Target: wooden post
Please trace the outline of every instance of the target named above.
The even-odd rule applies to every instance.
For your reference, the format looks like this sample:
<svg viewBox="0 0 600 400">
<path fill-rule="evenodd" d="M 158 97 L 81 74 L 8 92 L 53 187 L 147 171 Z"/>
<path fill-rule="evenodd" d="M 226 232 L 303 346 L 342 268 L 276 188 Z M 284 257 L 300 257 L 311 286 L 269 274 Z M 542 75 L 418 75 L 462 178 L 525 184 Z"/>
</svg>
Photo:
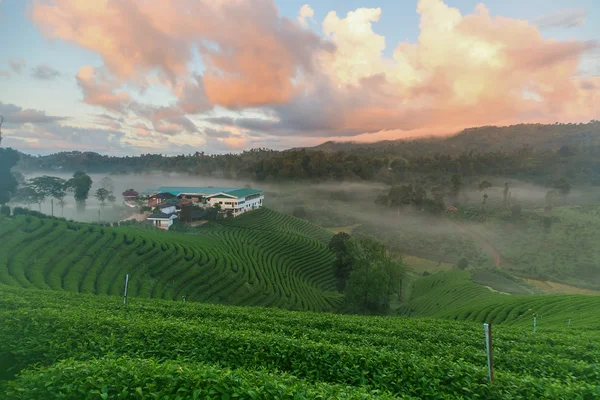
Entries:
<svg viewBox="0 0 600 400">
<path fill-rule="evenodd" d="M 491 324 L 483 324 L 485 333 L 486 343 L 487 356 L 488 372 L 488 377 L 491 382 L 495 381 L 494 380 L 494 370 L 493 366 L 492 347 L 492 328 Z"/>
<path fill-rule="evenodd" d="M 127 296 L 128 280 L 128 274 L 126 274 L 126 278 L 124 294 L 124 303 L 126 306 L 127 300 Z"/>
</svg>

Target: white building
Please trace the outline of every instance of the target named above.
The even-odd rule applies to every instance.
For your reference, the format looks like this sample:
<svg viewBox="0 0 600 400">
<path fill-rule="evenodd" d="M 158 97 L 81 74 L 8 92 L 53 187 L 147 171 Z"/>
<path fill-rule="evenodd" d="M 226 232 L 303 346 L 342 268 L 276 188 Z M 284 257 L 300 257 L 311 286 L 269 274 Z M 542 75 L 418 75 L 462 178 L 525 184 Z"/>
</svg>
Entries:
<svg viewBox="0 0 600 400">
<path fill-rule="evenodd" d="M 165 194 L 169 193 L 179 199 L 189 201 L 207 207 L 213 207 L 218 204 L 224 212 L 231 211 L 234 216 L 262 207 L 264 203 L 264 192 L 258 189 L 240 188 L 191 187 L 160 187 L 142 192 L 142 196 L 146 196 L 150 200 L 163 192 Z"/>
<path fill-rule="evenodd" d="M 170 214 L 162 213 L 154 214 L 150 215 L 147 219 L 152 222 L 154 226 L 158 228 L 167 230 L 173 225 L 174 221 L 178 216 L 174 213 Z"/>
</svg>

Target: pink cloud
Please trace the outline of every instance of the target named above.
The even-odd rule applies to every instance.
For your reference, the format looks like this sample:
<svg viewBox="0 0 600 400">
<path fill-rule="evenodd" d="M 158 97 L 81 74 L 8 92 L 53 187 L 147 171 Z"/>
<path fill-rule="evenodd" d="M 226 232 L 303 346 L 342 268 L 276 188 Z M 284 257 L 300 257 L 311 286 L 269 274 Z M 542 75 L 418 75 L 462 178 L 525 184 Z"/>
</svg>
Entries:
<svg viewBox="0 0 600 400">
<path fill-rule="evenodd" d="M 144 81 L 149 72 L 158 71 L 168 77 L 174 87 L 180 77 L 185 78 L 189 73 L 188 64 L 191 60 L 193 47 L 198 47 L 207 69 L 203 84 L 207 95 L 212 103 L 234 108 L 283 102 L 289 99 L 295 89 L 292 82 L 300 68 L 311 71 L 313 52 L 324 43 L 316 34 L 301 28 L 298 23 L 280 16 L 277 8 L 272 0 L 243 1 L 183 0 L 174 6 L 161 0 L 123 0 L 117 1 L 95 0 L 53 0 L 35 2 L 31 12 L 32 21 L 48 36 L 75 42 L 80 46 L 99 53 L 109 71 L 122 81 Z"/>
<path fill-rule="evenodd" d="M 130 110 L 151 123 L 154 131 L 168 135 L 181 133 L 196 134 L 200 131 L 187 115 L 207 113 L 216 105 L 239 110 L 262 110 L 265 118 L 221 119 L 222 125 L 236 128 L 246 136 L 258 131 L 271 136 L 339 137 L 376 138 L 413 133 L 444 133 L 475 125 L 527 122 L 582 121 L 600 118 L 597 102 L 600 89 L 598 78 L 578 77 L 581 56 L 596 46 L 592 42 L 545 39 L 537 26 L 527 21 L 491 15 L 482 3 L 466 16 L 439 0 L 420 0 L 416 6 L 420 17 L 420 34 L 416 43 L 396 43 L 392 57 L 385 57 L 386 39 L 372 29 L 384 13 L 381 9 L 358 8 L 342 17 L 331 11 L 323 21 L 323 36 L 316 35 L 301 25 L 315 14 L 306 4 L 299 13 L 299 22 L 283 17 L 272 0 L 241 1 L 181 0 L 176 6 L 160 0 L 45 0 L 34 2 L 30 17 L 47 36 L 69 41 L 96 52 L 103 58 L 105 68 L 82 67 L 77 77 L 86 103 L 118 111 Z M 166 108 L 133 104 L 130 96 L 121 89 L 126 84 L 148 85 L 150 81 L 159 82 L 170 89 L 178 99 Z M 202 76 L 190 70 L 194 48 L 198 49 L 205 71 Z M 219 126 L 219 117 L 212 121 Z"/>
<path fill-rule="evenodd" d="M 121 112 L 123 111 L 127 103 L 131 102 L 129 95 L 123 91 L 118 91 L 119 84 L 110 79 L 107 75 L 100 70 L 97 70 L 90 66 L 84 66 L 79 71 L 76 77 L 78 84 L 84 95 L 84 102 L 87 104 L 100 106 L 110 110 Z"/>
</svg>

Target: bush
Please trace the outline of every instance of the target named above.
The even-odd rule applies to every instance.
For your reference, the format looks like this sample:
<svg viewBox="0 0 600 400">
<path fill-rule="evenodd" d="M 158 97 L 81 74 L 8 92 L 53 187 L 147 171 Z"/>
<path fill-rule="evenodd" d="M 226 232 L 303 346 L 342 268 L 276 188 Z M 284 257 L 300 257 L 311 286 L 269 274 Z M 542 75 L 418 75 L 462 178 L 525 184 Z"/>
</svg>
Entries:
<svg viewBox="0 0 600 400">
<path fill-rule="evenodd" d="M 9 206 L 7 205 L 2 205 L 0 208 L 0 215 L 10 216 L 11 214 L 11 210 Z"/>
<path fill-rule="evenodd" d="M 22 207 L 14 207 L 13 210 L 13 215 L 23 215 L 27 214 L 29 210 L 26 209 Z"/>
<path fill-rule="evenodd" d="M 457 268 L 461 270 L 464 270 L 469 267 L 469 260 L 464 257 L 460 259 L 456 265 Z"/>
</svg>

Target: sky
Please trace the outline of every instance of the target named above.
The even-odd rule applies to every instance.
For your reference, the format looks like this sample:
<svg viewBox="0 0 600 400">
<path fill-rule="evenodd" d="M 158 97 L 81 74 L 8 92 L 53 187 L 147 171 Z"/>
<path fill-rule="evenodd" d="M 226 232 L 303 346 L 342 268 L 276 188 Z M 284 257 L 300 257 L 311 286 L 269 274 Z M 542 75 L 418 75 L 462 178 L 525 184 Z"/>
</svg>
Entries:
<svg viewBox="0 0 600 400">
<path fill-rule="evenodd" d="M 600 21 L 600 3 L 596 0 L 484 0 L 320 0 L 316 2 L 281 0 L 0 0 L 0 116 L 4 116 L 2 144 L 34 155 L 76 150 L 123 156 L 150 153 L 173 154 L 238 152 L 259 147 L 278 149 L 315 145 L 330 140 L 363 142 L 451 134 L 467 127 L 524 123 L 586 122 L 600 118 L 600 32 L 592 21 Z"/>
</svg>

